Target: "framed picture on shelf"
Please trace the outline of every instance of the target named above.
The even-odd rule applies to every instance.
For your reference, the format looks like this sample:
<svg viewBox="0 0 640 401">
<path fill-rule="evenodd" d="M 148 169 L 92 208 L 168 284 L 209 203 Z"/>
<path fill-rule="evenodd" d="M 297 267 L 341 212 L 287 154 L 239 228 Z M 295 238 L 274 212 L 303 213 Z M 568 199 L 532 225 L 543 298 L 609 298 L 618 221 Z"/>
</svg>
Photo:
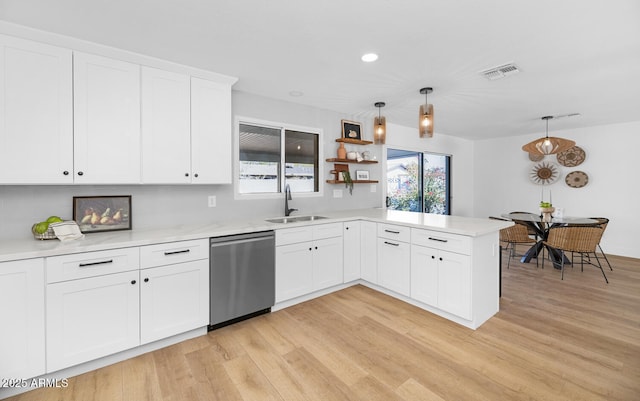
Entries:
<svg viewBox="0 0 640 401">
<path fill-rule="evenodd" d="M 341 120 L 342 130 L 342 138 L 349 139 L 361 140 L 361 123 L 345 120 Z"/>
<path fill-rule="evenodd" d="M 123 196 L 89 196 L 73 197 L 73 219 L 79 225 L 81 232 L 86 233 L 125 230 L 131 230 L 131 195 L 125 195 Z"/>
<path fill-rule="evenodd" d="M 356 180 L 369 180 L 369 171 L 365 170 L 356 170 Z"/>
</svg>

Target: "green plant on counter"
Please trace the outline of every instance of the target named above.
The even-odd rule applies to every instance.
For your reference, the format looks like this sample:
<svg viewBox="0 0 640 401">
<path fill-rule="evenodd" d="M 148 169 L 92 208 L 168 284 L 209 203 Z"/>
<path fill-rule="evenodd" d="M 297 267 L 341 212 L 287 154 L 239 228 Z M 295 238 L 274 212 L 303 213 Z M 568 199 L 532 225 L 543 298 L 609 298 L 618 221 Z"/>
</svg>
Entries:
<svg viewBox="0 0 640 401">
<path fill-rule="evenodd" d="M 349 192 L 351 196 L 352 194 L 354 184 L 349 171 L 343 171 L 341 172 L 344 179 L 345 185 L 345 187 L 349 189 Z"/>
<path fill-rule="evenodd" d="M 542 201 L 540 203 L 540 208 L 547 208 L 552 207 L 552 204 L 550 202 L 546 202 Z"/>
</svg>

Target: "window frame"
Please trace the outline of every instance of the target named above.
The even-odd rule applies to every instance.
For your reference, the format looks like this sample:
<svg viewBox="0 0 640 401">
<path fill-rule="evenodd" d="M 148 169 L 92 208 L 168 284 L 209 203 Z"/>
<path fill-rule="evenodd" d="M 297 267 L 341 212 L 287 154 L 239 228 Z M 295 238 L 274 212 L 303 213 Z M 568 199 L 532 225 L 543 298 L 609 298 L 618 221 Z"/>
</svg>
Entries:
<svg viewBox="0 0 640 401">
<path fill-rule="evenodd" d="M 234 200 L 280 199 L 284 196 L 285 178 L 285 131 L 295 131 L 318 135 L 318 192 L 292 192 L 297 198 L 303 198 L 324 197 L 324 191 L 324 157 L 323 153 L 324 149 L 324 144 L 323 129 L 303 126 L 248 117 L 240 116 L 235 116 L 234 120 L 233 157 L 233 174 Z M 239 193 L 239 186 L 240 152 L 239 146 L 240 124 L 254 125 L 276 129 L 280 129 L 281 133 L 280 139 L 281 143 L 281 162 L 279 174 L 280 179 L 280 187 L 278 192 L 270 193 Z"/>
</svg>

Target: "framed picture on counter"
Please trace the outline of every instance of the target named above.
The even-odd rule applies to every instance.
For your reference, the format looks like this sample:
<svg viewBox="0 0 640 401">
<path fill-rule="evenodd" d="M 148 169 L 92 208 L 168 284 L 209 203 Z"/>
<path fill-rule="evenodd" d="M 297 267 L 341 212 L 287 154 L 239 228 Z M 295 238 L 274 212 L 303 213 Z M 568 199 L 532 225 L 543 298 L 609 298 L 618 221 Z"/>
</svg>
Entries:
<svg viewBox="0 0 640 401">
<path fill-rule="evenodd" d="M 124 195 L 122 196 L 85 196 L 73 197 L 73 220 L 79 225 L 81 232 L 86 233 L 125 230 L 130 230 L 132 226 L 131 211 L 131 195 Z"/>
</svg>

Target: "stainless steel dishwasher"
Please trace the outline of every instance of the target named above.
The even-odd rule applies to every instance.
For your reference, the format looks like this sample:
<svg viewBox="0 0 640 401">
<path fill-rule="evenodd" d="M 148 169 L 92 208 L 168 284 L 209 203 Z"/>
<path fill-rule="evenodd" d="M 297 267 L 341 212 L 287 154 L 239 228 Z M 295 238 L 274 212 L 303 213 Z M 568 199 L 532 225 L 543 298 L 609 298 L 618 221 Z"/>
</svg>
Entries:
<svg viewBox="0 0 640 401">
<path fill-rule="evenodd" d="M 275 302 L 275 236 L 274 231 L 266 231 L 252 233 L 210 238 L 210 330 L 270 311 Z"/>
</svg>

